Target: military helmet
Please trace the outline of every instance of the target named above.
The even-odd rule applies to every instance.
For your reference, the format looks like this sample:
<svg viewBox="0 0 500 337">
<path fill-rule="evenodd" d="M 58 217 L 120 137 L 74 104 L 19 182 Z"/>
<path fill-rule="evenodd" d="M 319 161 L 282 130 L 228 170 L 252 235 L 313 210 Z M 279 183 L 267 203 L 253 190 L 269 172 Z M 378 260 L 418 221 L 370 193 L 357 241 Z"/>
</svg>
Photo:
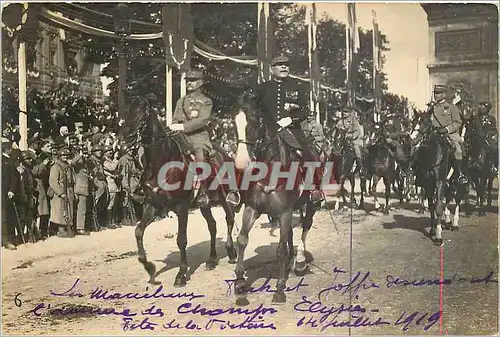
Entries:
<svg viewBox="0 0 500 337">
<path fill-rule="evenodd" d="M 448 92 L 447 91 L 447 87 L 444 85 L 435 85 L 433 90 L 434 94 L 439 94 Z"/>
</svg>

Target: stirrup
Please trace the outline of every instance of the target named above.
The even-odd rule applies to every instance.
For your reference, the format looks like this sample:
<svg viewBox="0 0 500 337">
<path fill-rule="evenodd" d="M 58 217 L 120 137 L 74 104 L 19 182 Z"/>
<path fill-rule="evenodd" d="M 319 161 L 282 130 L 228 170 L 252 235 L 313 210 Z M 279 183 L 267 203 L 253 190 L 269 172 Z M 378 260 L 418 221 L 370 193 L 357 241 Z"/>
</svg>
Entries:
<svg viewBox="0 0 500 337">
<path fill-rule="evenodd" d="M 231 193 L 230 191 L 226 197 L 226 202 L 232 205 L 232 206 L 236 206 L 240 204 L 241 200 L 241 197 L 239 193 L 237 192 L 231 191 Z M 235 195 L 237 198 L 237 202 L 230 200 L 229 196 L 231 195 Z"/>
</svg>

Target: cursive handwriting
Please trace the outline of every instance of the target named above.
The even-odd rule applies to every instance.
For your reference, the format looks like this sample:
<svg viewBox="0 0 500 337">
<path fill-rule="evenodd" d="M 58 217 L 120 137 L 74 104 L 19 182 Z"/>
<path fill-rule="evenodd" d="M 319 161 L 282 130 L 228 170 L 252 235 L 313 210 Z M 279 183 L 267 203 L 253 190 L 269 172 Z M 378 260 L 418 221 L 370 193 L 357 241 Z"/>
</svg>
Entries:
<svg viewBox="0 0 500 337">
<path fill-rule="evenodd" d="M 52 290 L 50 292 L 52 296 L 74 297 L 84 297 L 84 295 L 80 293 L 78 289 L 78 285 L 80 281 L 80 278 L 77 278 L 71 287 L 67 290 L 61 293 L 59 291 L 59 293 Z"/>
<path fill-rule="evenodd" d="M 98 287 L 90 294 L 90 298 L 92 299 L 109 300 L 128 299 L 138 300 L 145 299 L 172 298 L 170 299 L 184 298 L 188 298 L 189 302 L 195 299 L 206 297 L 204 296 L 206 295 L 196 294 L 192 292 L 188 293 L 185 292 L 181 293 L 163 293 L 163 285 L 159 285 L 153 293 L 148 293 L 149 289 L 150 288 L 146 287 L 146 293 L 129 292 L 125 293 L 115 292 L 111 292 L 100 287 Z"/>
<path fill-rule="evenodd" d="M 302 296 L 302 300 L 294 305 L 294 310 L 298 312 L 304 312 L 312 314 L 321 314 L 319 319 L 319 323 L 323 323 L 332 315 L 337 314 L 341 314 L 345 312 L 356 313 L 366 313 L 367 309 L 359 305 L 348 305 L 341 304 L 337 306 L 333 305 L 327 305 L 323 303 L 319 300 L 314 302 L 309 300 L 306 296 Z"/>
<path fill-rule="evenodd" d="M 320 328 L 322 332 L 331 327 L 337 328 L 338 327 L 347 327 L 356 328 L 372 326 L 383 325 L 390 325 L 390 322 L 385 321 L 383 318 L 379 317 L 374 321 L 368 316 L 364 316 L 352 315 L 349 319 L 345 320 L 339 320 L 338 315 L 334 315 L 331 320 L 324 324 L 313 317 L 308 317 L 304 316 L 297 321 L 297 327 L 303 326 L 305 327 Z"/>
<path fill-rule="evenodd" d="M 272 288 L 271 282 L 271 278 L 266 278 L 263 284 L 257 287 L 249 287 L 248 293 L 262 293 L 260 292 L 269 293 L 274 293 L 277 291 L 276 288 Z M 295 285 L 287 286 L 284 291 L 287 292 L 298 292 L 302 288 L 308 287 L 310 285 L 305 283 L 304 277 L 302 277 Z M 228 287 L 227 295 L 230 296 L 232 295 L 232 289 L 234 284 L 236 280 L 234 278 L 229 280 L 224 280 Z"/>
<path fill-rule="evenodd" d="M 391 288 L 396 286 L 415 287 L 437 285 L 443 284 L 444 285 L 449 285 L 455 283 L 468 282 L 471 284 L 475 284 L 482 283 L 486 284 L 491 283 L 498 283 L 499 280 L 493 279 L 493 271 L 490 271 L 486 277 L 480 278 L 473 277 L 471 278 L 459 277 L 456 272 L 452 278 L 444 278 L 442 279 L 438 278 L 430 279 L 422 278 L 419 280 L 407 280 L 396 276 L 388 275 L 386 277 L 386 282 L 387 288 Z"/>
<path fill-rule="evenodd" d="M 155 327 L 159 324 L 151 322 L 148 317 L 146 317 L 139 323 L 134 323 L 132 318 L 123 318 L 123 322 L 124 322 L 122 330 L 124 331 L 145 330 L 151 330 L 149 331 L 155 330 Z"/>
<path fill-rule="evenodd" d="M 187 299 L 190 301 L 200 298 L 204 298 L 205 295 L 193 293 L 194 292 L 170 293 L 163 293 L 163 285 L 159 285 L 153 292 L 149 292 L 149 287 L 146 288 L 144 293 L 138 292 L 115 292 L 107 290 L 99 286 L 92 291 L 89 295 L 90 299 L 97 300 L 110 300 L 129 299 L 133 300 L 169 298 L 170 299 Z M 79 288 L 80 278 L 77 278 L 69 289 L 62 292 L 51 290 L 51 295 L 58 297 L 78 297 L 80 298 L 85 296 L 80 292 Z"/>
<path fill-rule="evenodd" d="M 370 276 L 370 272 L 369 271 L 363 274 L 359 271 L 354 275 L 348 283 L 335 283 L 338 275 L 342 273 L 346 273 L 346 271 L 341 269 L 337 267 L 334 267 L 333 272 L 335 276 L 330 287 L 322 289 L 318 294 L 318 299 L 321 299 L 321 296 L 326 294 L 333 290 L 334 291 L 339 292 L 344 295 L 349 293 L 351 297 L 357 296 L 358 293 L 362 290 L 367 290 L 373 288 L 379 288 L 379 285 L 375 282 L 369 280 Z"/>
<path fill-rule="evenodd" d="M 395 321 L 394 325 L 398 325 L 405 324 L 402 330 L 407 331 L 410 324 L 415 320 L 415 325 L 420 325 L 424 319 L 429 313 L 423 313 L 415 312 L 407 316 L 406 311 L 403 311 L 399 318 Z M 441 310 L 428 317 L 427 321 L 430 325 L 425 326 L 424 329 L 426 331 L 432 327 L 441 317 Z"/>
<path fill-rule="evenodd" d="M 265 307 L 261 304 L 254 309 L 237 307 L 239 308 L 232 307 L 225 309 L 218 308 L 210 309 L 203 307 L 200 303 L 193 307 L 193 303 L 187 302 L 178 306 L 177 311 L 180 315 L 186 314 L 190 314 L 204 316 L 216 316 L 224 314 L 237 315 L 246 315 L 256 317 L 262 317 L 269 313 L 270 314 L 275 314 L 278 310 L 273 308 L 269 308 Z"/>
<path fill-rule="evenodd" d="M 63 316 L 80 315 L 84 314 L 91 315 L 113 315 L 129 317 L 135 316 L 138 314 L 128 309 L 119 310 L 114 308 L 102 308 L 89 306 L 77 305 L 72 305 L 59 307 L 52 307 L 51 304 L 39 303 L 30 312 L 39 318 L 42 314 L 44 309 L 48 310 L 48 315 L 56 315 Z"/>
<path fill-rule="evenodd" d="M 244 330 L 267 329 L 276 330 L 276 327 L 273 322 L 269 323 L 265 322 L 262 318 L 254 317 L 247 316 L 243 321 L 238 322 L 236 321 L 224 320 L 216 318 L 210 318 L 206 324 L 198 324 L 191 320 L 183 324 L 174 319 L 173 319 L 161 326 L 165 329 L 172 329 L 197 330 L 206 330 L 206 331 L 214 329 L 223 330 Z"/>
</svg>

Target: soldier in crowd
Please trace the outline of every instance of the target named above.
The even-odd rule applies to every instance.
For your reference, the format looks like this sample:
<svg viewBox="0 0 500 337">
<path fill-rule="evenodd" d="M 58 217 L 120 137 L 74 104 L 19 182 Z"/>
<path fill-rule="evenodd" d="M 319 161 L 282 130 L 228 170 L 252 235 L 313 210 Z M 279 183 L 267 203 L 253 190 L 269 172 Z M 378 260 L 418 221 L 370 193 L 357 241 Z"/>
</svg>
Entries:
<svg viewBox="0 0 500 337">
<path fill-rule="evenodd" d="M 93 201 L 101 229 L 107 229 L 105 228 L 113 229 L 118 228 L 113 224 L 109 223 L 107 217 L 107 207 L 109 199 L 109 191 L 106 180 L 106 176 L 104 172 L 103 161 L 104 146 L 98 144 L 94 146 L 90 160 L 92 169 L 91 174 L 93 185 L 94 186 Z"/>
<path fill-rule="evenodd" d="M 30 240 L 33 242 L 39 239 L 39 233 L 35 226 L 35 221 L 37 217 L 37 195 L 36 182 L 32 171 L 36 157 L 35 153 L 31 150 L 24 150 L 21 155 L 21 162 L 17 169 L 19 173 L 20 181 L 19 197 L 17 205 L 18 214 L 21 226 L 21 231 L 20 236 L 24 234 L 26 228 Z"/>
<path fill-rule="evenodd" d="M 121 149 L 124 153 L 122 157 L 118 161 L 117 170 L 116 168 L 117 173 L 121 179 L 121 186 L 123 194 L 122 205 L 122 211 L 121 213 L 123 217 L 122 224 L 126 226 L 135 226 L 138 219 L 134 219 L 135 215 L 135 207 L 133 201 L 134 194 L 136 194 L 139 187 L 140 177 L 140 171 L 137 166 L 133 156 L 134 148 L 129 146 L 125 146 Z"/>
<path fill-rule="evenodd" d="M 12 250 L 16 249 L 15 243 L 16 223 L 19 224 L 16 212 L 15 205 L 16 200 L 19 193 L 19 174 L 16 168 L 16 164 L 11 155 L 12 153 L 12 144 L 10 140 L 2 136 L 2 216 L 2 245 L 7 249 Z"/>
<path fill-rule="evenodd" d="M 51 148 L 51 142 L 47 139 L 45 139 L 39 149 L 37 159 L 32 171 L 35 179 L 38 199 L 37 202 L 38 206 L 37 211 L 39 219 L 40 233 L 41 239 L 44 240 L 49 236 L 48 228 L 49 230 L 49 201 L 47 197 L 47 192 L 49 185 L 49 174 L 52 163 Z"/>
<path fill-rule="evenodd" d="M 62 237 L 69 238 L 75 236 L 72 228 L 73 224 L 74 192 L 74 182 L 73 171 L 69 163 L 69 157 L 71 154 L 68 148 L 63 145 L 59 145 L 58 155 L 55 160 L 50 170 L 49 177 L 49 184 L 48 197 L 51 199 L 50 204 L 50 219 L 51 223 L 58 227 L 57 237 Z"/>
<path fill-rule="evenodd" d="M 117 174 L 118 160 L 115 159 L 115 152 L 112 146 L 106 146 L 104 154 L 104 161 L 103 166 L 109 191 L 109 200 L 107 206 L 107 220 L 109 224 L 119 227 L 121 227 L 121 224 L 117 222 L 116 207 L 117 200 L 117 196 L 120 191 L 116 181 L 118 177 Z"/>
<path fill-rule="evenodd" d="M 212 152 L 212 146 L 207 128 L 208 123 L 212 115 L 212 108 L 213 104 L 211 99 L 202 93 L 201 89 L 204 83 L 202 71 L 190 70 L 186 75 L 187 88 L 188 94 L 178 100 L 173 116 L 173 124 L 169 125 L 170 130 L 181 131 L 185 133 L 194 149 L 195 155 L 197 161 L 205 161 Z M 210 202 L 207 193 L 206 179 L 200 183 L 200 189 L 198 195 L 198 204 L 201 206 L 207 206 Z"/>
<path fill-rule="evenodd" d="M 336 127 L 338 129 L 346 132 L 346 138 L 350 143 L 353 149 L 355 154 L 356 166 L 361 169 L 362 165 L 362 150 L 364 145 L 363 140 L 364 137 L 363 130 L 356 115 L 356 112 L 353 110 L 345 108 L 336 112 L 336 116 L 338 120 Z"/>
<path fill-rule="evenodd" d="M 89 195 L 89 181 L 88 158 L 88 152 L 82 145 L 79 150 L 75 155 L 71 162 L 74 172 L 75 182 L 75 186 L 74 188 L 76 200 L 75 199 L 76 207 L 76 235 L 89 235 L 90 233 L 86 230 L 87 214 L 87 206 Z"/>
</svg>

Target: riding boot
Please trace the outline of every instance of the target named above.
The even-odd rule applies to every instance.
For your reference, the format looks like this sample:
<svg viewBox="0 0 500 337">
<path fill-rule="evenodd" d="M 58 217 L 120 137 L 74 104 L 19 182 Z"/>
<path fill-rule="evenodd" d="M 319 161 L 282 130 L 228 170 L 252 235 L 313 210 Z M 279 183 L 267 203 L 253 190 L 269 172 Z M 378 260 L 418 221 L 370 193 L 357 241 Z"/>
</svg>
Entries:
<svg viewBox="0 0 500 337">
<path fill-rule="evenodd" d="M 210 200 L 207 194 L 206 190 L 207 190 L 205 181 L 204 181 L 200 183 L 200 188 L 198 194 L 197 203 L 199 207 L 206 207 L 210 205 Z"/>
</svg>

